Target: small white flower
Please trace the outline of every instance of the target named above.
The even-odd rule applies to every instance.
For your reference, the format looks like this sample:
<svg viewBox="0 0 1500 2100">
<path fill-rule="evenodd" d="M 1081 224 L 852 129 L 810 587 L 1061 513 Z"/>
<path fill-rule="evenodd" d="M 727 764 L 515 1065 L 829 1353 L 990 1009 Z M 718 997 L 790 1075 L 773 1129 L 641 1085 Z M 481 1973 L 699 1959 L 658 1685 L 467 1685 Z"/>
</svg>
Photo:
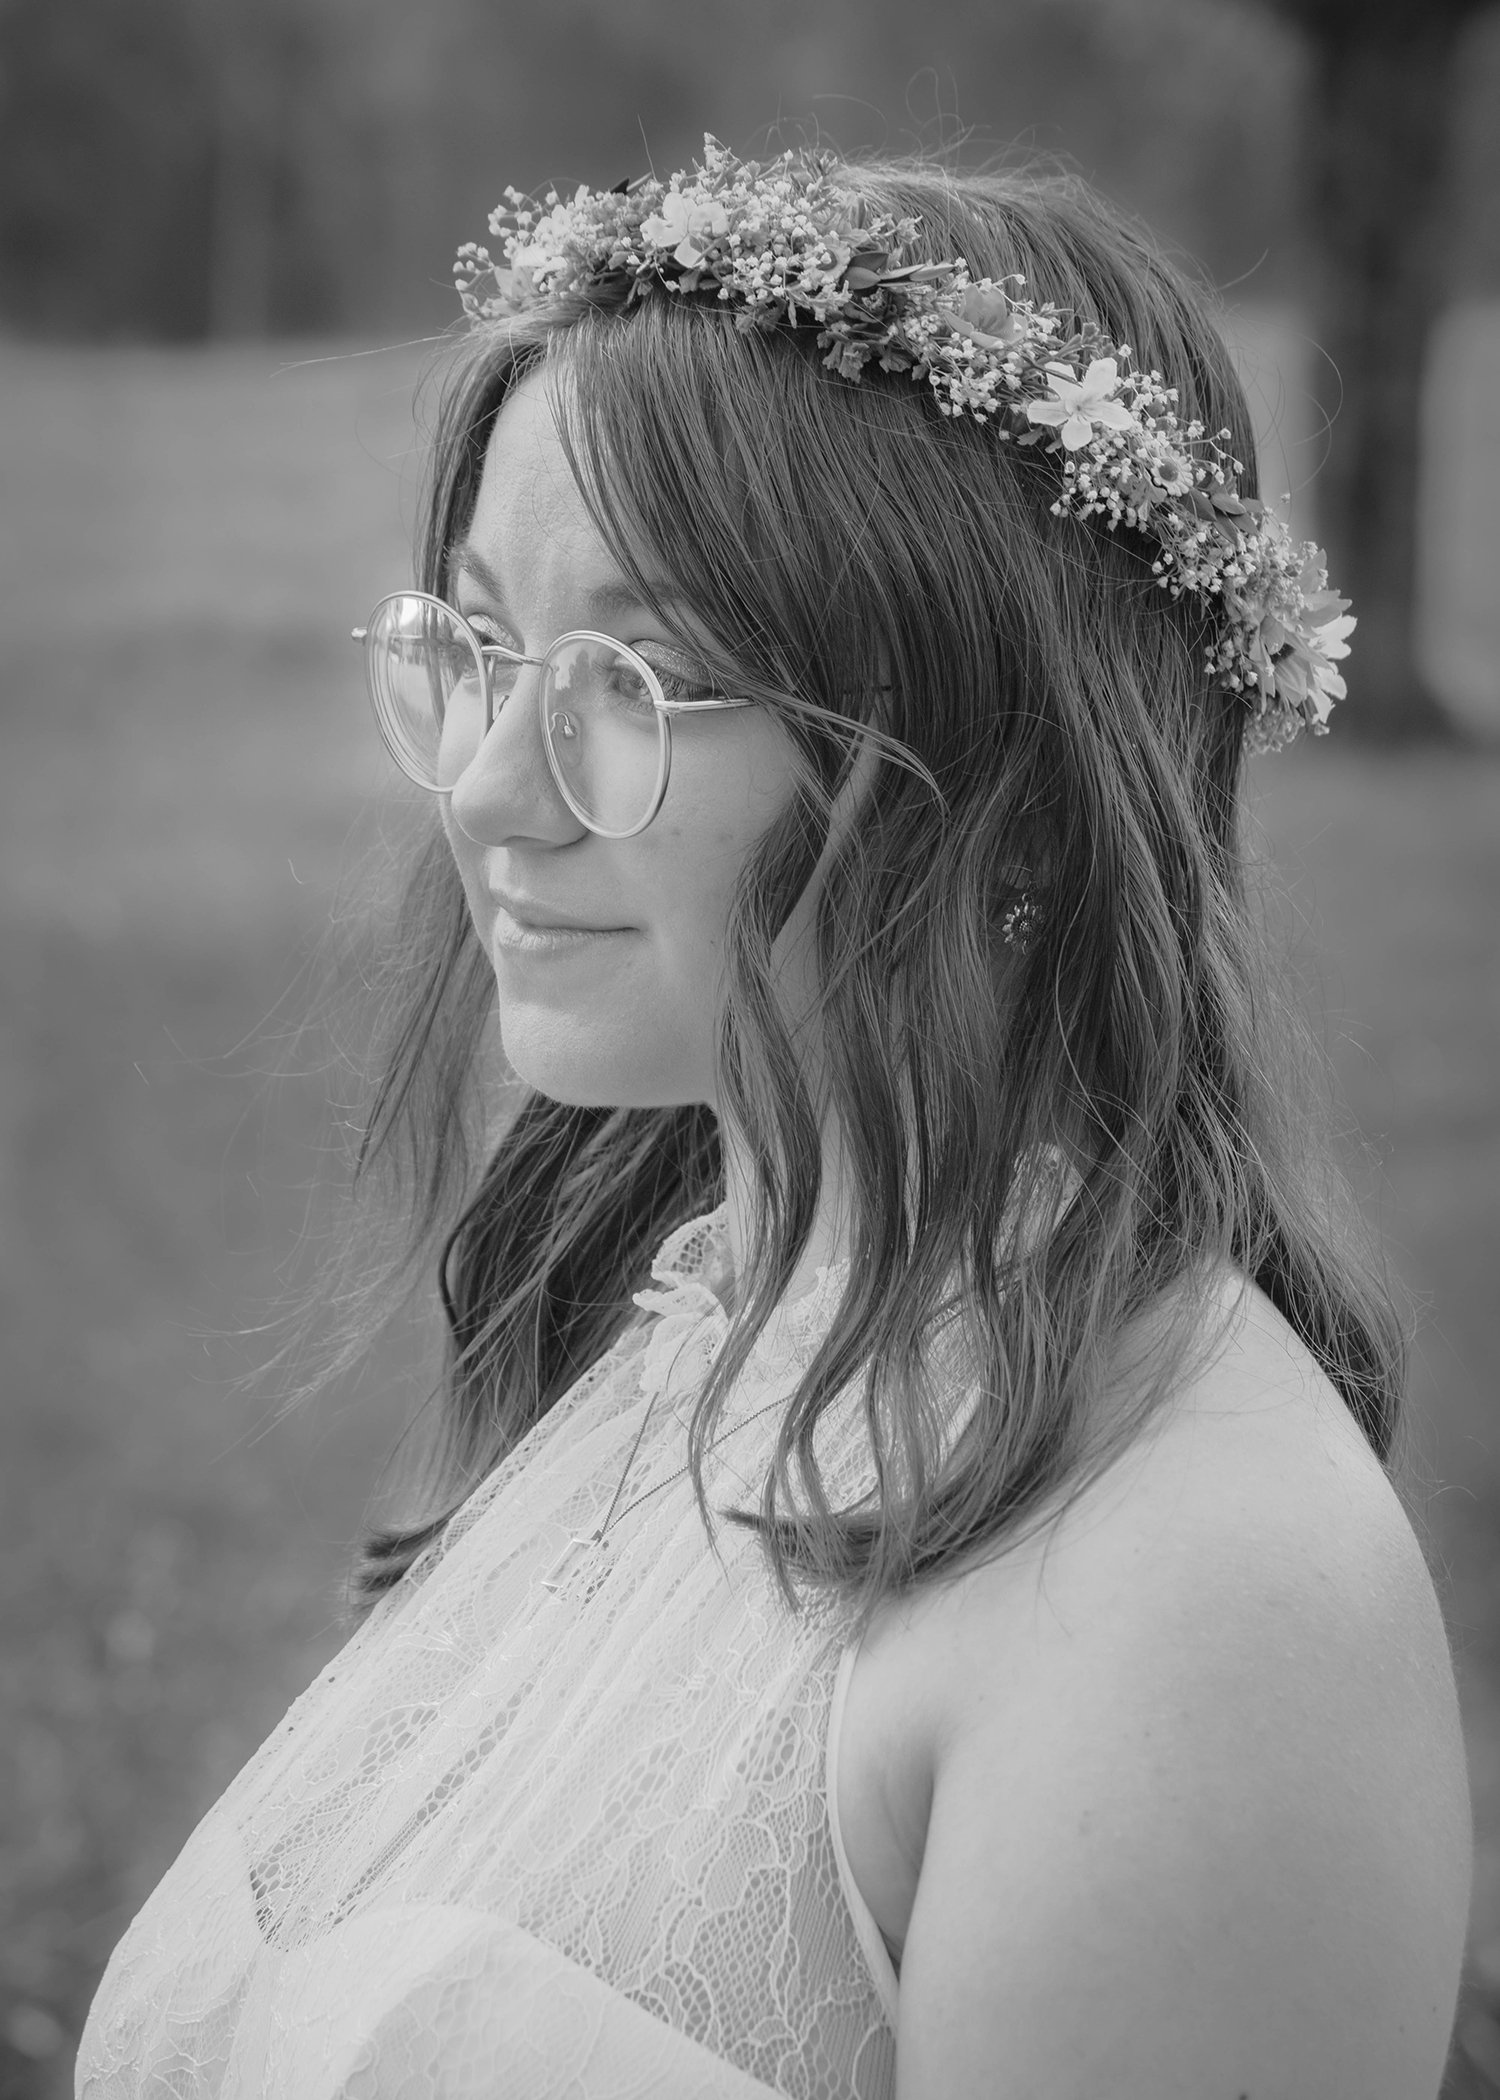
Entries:
<svg viewBox="0 0 1500 2100">
<path fill-rule="evenodd" d="M 719 201 L 691 203 L 681 192 L 673 190 L 663 198 L 661 211 L 642 221 L 641 234 L 654 248 L 672 248 L 676 260 L 686 268 L 695 267 L 704 260 L 707 246 L 728 232 L 728 215 Z"/>
<path fill-rule="evenodd" d="M 1183 454 L 1162 448 L 1150 457 L 1149 464 L 1152 478 L 1156 486 L 1170 495 L 1180 495 L 1192 489 L 1196 485 L 1192 460 Z"/>
<path fill-rule="evenodd" d="M 1059 426 L 1063 447 L 1072 452 L 1090 443 L 1096 425 L 1123 431 L 1136 427 L 1136 420 L 1117 396 L 1120 379 L 1116 358 L 1093 359 L 1081 382 L 1069 366 L 1050 363 L 1046 368 L 1052 384 L 1051 395 L 1027 402 L 1027 413 L 1031 423 Z"/>
</svg>

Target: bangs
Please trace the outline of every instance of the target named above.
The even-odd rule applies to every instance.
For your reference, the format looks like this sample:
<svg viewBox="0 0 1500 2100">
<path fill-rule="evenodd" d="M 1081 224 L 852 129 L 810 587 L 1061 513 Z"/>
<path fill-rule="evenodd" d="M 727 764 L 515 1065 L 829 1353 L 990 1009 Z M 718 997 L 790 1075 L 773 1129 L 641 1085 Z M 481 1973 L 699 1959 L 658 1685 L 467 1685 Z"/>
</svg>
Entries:
<svg viewBox="0 0 1500 2100">
<path fill-rule="evenodd" d="M 743 330 L 716 308 L 655 300 L 618 315 L 589 314 L 554 335 L 547 348 L 565 450 L 603 539 L 649 604 L 652 576 L 669 576 L 722 660 L 711 667 L 781 713 L 825 777 L 847 758 L 852 730 L 871 736 L 896 766 L 936 788 L 939 768 L 972 761 L 976 716 L 994 730 L 1038 672 L 1024 663 L 1036 624 L 1019 602 L 1034 589 L 1026 547 L 1053 524 L 1039 492 L 981 426 L 945 419 L 906 375 L 873 374 L 850 382 L 825 369 L 813 332 Z"/>
<path fill-rule="evenodd" d="M 826 393 L 831 384 L 810 341 L 785 332 L 777 339 L 737 328 L 729 315 L 704 306 L 645 301 L 624 315 L 590 315 L 549 342 L 547 363 L 557 374 L 556 405 L 565 451 L 600 531 L 625 574 L 656 609 L 651 576 L 669 575 L 725 664 L 771 704 L 788 699 L 842 714 L 839 695 L 874 680 L 880 641 L 847 613 L 848 553 L 824 527 L 829 495 L 843 478 Z M 841 490 L 844 512 L 870 508 L 852 483 Z"/>
</svg>

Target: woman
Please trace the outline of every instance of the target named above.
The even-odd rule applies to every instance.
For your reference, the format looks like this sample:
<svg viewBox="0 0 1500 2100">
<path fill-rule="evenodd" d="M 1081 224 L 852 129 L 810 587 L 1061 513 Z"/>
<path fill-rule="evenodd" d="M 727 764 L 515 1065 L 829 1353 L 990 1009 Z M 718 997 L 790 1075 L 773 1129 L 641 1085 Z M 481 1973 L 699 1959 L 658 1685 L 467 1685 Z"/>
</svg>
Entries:
<svg viewBox="0 0 1500 2100">
<path fill-rule="evenodd" d="M 1414 2100 L 1439 2086 L 1467 1909 L 1470 1823 L 1452 1673 L 1431 1581 L 1386 1472 L 1401 1386 L 1397 1336 L 1301 1111 L 1247 900 L 1239 810 L 1245 753 L 1326 723 L 1350 625 L 1316 557 L 1258 507 L 1244 400 L 1199 296 L 1078 185 L 789 157 L 744 166 L 710 142 L 694 174 L 500 211 L 503 259 L 464 250 L 459 280 L 473 325 L 437 431 L 420 590 L 382 601 L 364 636 L 381 728 L 438 819 L 413 892 L 411 992 L 373 1108 L 366 1149 L 412 1159 L 452 1335 L 440 1479 L 422 1520 L 372 1540 L 360 1578 L 365 1623 L 202 1825 L 115 1955 L 84 2036 L 82 2094 L 845 2095 Z M 499 1034 L 523 1104 L 471 1176 L 459 1141 L 497 987 Z"/>
</svg>

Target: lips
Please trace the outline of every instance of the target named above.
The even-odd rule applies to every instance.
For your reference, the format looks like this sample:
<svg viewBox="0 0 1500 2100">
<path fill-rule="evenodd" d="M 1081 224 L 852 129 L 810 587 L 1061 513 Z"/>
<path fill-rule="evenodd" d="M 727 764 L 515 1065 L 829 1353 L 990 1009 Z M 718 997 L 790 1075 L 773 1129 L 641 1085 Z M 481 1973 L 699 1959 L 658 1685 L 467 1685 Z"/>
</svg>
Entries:
<svg viewBox="0 0 1500 2100">
<path fill-rule="evenodd" d="M 550 914 L 544 918 L 535 916 L 540 906 L 503 901 L 492 893 L 491 945 L 497 956 L 503 955 L 516 962 L 526 957 L 535 960 L 580 955 L 631 931 L 627 928 L 601 926 Z"/>
<path fill-rule="evenodd" d="M 577 919 L 548 908 L 532 900 L 506 894 L 492 890 L 490 896 L 494 907 L 516 926 L 527 932 L 592 934 L 628 930 L 618 926 Z"/>
</svg>

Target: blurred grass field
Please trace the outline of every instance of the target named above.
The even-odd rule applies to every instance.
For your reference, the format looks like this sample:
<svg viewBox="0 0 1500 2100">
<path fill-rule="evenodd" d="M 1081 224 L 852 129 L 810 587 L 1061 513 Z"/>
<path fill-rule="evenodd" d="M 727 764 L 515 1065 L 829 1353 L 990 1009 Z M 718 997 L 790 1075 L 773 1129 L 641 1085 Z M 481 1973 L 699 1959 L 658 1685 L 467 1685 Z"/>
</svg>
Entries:
<svg viewBox="0 0 1500 2100">
<path fill-rule="evenodd" d="M 317 1072 L 267 1085 L 278 1033 L 306 1000 L 305 962 L 339 911 L 348 930 L 382 894 L 378 860 L 354 862 L 352 841 L 380 835 L 383 781 L 347 628 L 405 575 L 416 475 L 410 404 L 419 351 L 306 358 L 295 352 L 47 352 L 0 346 L 0 621 L 0 1295 L 6 1370 L 0 1449 L 0 1719 L 8 1770 L 0 1801 L 0 2098 L 63 2093 L 78 2023 L 112 1943 L 193 1822 L 338 1640 L 338 1576 L 366 1502 L 420 1391 L 407 1356 L 283 1419 L 233 1382 L 268 1346 L 257 1334 L 297 1240 L 307 1191 L 335 1153 Z M 1459 1654 L 1481 1842 L 1473 1957 L 1500 1990 L 1500 1454 L 1494 1423 L 1500 1236 L 1500 756 L 1487 752 L 1370 755 L 1334 737 L 1262 769 L 1261 822 L 1288 884 L 1298 958 L 1366 1150 L 1350 1154 L 1403 1277 L 1423 1303 L 1406 1466 Z"/>
</svg>

